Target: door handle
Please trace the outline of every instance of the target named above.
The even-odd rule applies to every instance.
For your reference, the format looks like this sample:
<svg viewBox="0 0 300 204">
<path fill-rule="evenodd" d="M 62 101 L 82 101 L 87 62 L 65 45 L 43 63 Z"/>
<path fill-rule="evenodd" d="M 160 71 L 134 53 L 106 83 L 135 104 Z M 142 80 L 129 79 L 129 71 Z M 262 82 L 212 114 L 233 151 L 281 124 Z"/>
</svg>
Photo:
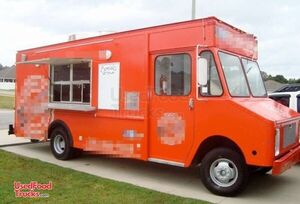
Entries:
<svg viewBox="0 0 300 204">
<path fill-rule="evenodd" d="M 189 102 L 188 106 L 189 104 L 189 108 L 190 110 L 194 109 L 194 99 L 192 98 L 189 99 Z"/>
</svg>

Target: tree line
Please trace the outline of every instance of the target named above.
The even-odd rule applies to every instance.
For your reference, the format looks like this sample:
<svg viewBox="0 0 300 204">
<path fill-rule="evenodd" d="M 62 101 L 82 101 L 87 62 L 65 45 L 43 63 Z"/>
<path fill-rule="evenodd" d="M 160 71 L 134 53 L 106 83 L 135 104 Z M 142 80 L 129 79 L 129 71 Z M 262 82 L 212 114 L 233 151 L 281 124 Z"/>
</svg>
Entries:
<svg viewBox="0 0 300 204">
<path fill-rule="evenodd" d="M 277 82 L 285 84 L 289 84 L 300 83 L 300 78 L 296 79 L 297 78 L 290 78 L 288 79 L 286 78 L 282 75 L 277 75 L 273 76 L 263 71 L 261 71 L 262 77 L 264 81 L 269 80 L 273 80 Z"/>
</svg>

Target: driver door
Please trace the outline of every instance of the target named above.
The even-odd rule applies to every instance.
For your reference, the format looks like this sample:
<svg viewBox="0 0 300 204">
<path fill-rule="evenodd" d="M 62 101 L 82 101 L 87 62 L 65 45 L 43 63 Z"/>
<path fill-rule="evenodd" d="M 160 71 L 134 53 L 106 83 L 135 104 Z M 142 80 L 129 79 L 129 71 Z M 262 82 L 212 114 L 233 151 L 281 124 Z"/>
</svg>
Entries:
<svg viewBox="0 0 300 204">
<path fill-rule="evenodd" d="M 169 163 L 180 166 L 183 166 L 192 144 L 194 135 L 193 136 L 194 120 L 194 111 L 193 106 L 195 95 L 192 84 L 195 84 L 193 75 L 194 65 L 192 56 L 194 56 L 194 52 L 182 52 L 184 53 L 179 53 L 160 55 L 151 55 L 151 83 L 152 91 L 151 89 L 150 111 L 150 133 L 149 160 L 165 163 Z"/>
</svg>

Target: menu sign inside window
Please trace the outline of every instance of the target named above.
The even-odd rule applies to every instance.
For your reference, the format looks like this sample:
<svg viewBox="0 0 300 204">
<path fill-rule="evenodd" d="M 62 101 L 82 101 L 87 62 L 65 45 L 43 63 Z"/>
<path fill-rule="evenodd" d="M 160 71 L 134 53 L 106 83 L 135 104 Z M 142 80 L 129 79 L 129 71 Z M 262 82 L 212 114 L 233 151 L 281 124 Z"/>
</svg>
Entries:
<svg viewBox="0 0 300 204">
<path fill-rule="evenodd" d="M 113 110 L 119 110 L 119 100 L 120 78 L 120 64 L 121 63 L 117 62 L 115 63 L 111 63 L 99 64 L 98 69 L 98 77 L 99 75 L 98 84 L 98 109 Z"/>
</svg>

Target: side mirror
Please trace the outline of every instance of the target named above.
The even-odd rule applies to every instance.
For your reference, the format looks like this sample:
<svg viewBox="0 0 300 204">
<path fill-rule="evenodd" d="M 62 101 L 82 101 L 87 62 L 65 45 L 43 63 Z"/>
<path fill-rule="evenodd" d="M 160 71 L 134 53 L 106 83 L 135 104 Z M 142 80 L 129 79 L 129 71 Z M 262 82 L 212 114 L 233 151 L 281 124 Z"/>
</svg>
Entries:
<svg viewBox="0 0 300 204">
<path fill-rule="evenodd" d="M 198 56 L 197 63 L 197 83 L 202 86 L 203 86 L 207 85 L 208 77 L 208 64 L 207 59 L 199 57 Z"/>
</svg>

